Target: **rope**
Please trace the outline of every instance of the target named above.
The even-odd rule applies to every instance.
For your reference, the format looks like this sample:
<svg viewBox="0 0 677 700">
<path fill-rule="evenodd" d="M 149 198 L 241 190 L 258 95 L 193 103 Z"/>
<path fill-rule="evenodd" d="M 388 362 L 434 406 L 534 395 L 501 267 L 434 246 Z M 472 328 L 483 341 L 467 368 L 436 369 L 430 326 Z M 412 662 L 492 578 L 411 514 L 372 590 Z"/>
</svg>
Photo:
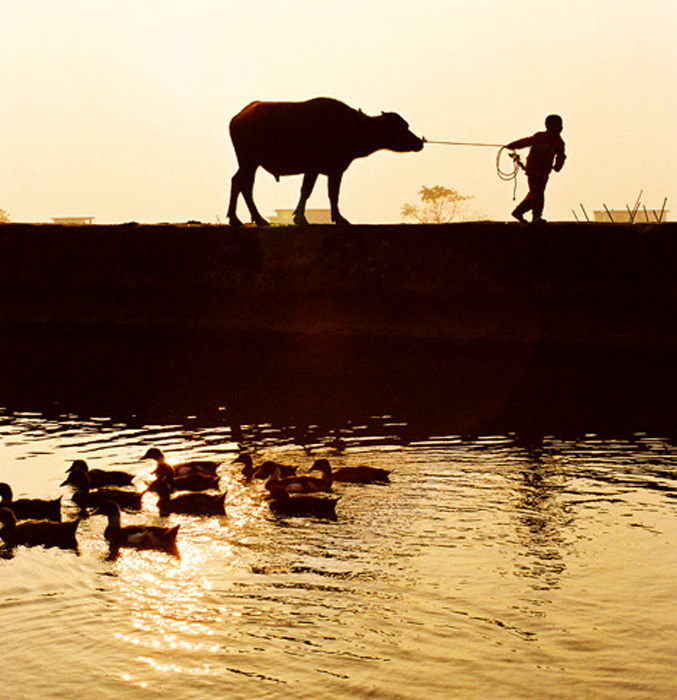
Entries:
<svg viewBox="0 0 677 700">
<path fill-rule="evenodd" d="M 432 141 L 422 138 L 424 143 L 444 145 L 464 146 L 487 147 L 491 147 L 500 148 L 504 147 L 503 144 L 480 143 L 474 142 L 465 142 L 443 141 Z"/>
<path fill-rule="evenodd" d="M 430 141 L 424 138 L 423 142 L 427 144 L 449 145 L 454 146 L 488 147 L 499 148 L 496 159 L 496 169 L 499 178 L 504 181 L 513 182 L 513 202 L 516 198 L 517 186 L 517 178 L 520 168 L 525 170 L 525 167 L 516 151 L 510 151 L 508 155 L 513 162 L 513 166 L 511 170 L 503 170 L 501 167 L 501 157 L 506 149 L 506 145 L 500 144 L 472 142 L 438 141 Z"/>
<path fill-rule="evenodd" d="M 503 170 L 501 167 L 501 157 L 506 149 L 504 145 L 497 153 L 496 164 L 496 168 L 498 176 L 502 181 L 513 182 L 513 202 L 516 198 L 517 188 L 517 178 L 520 168 L 524 169 L 524 165 L 517 153 L 513 151 L 508 154 L 513 163 L 512 169 L 508 170 Z"/>
</svg>

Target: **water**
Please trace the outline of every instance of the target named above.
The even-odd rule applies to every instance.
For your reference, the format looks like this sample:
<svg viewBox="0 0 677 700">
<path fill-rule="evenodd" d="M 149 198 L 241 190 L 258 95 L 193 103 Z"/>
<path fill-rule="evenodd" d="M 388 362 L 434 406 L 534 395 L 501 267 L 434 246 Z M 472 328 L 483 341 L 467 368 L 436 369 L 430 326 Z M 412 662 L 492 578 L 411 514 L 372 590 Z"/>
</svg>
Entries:
<svg viewBox="0 0 677 700">
<path fill-rule="evenodd" d="M 424 346 L 364 348 L 324 338 L 287 343 L 255 337 L 226 342 L 158 334 L 10 332 L 0 342 L 0 480 L 10 482 L 17 497 L 68 495 L 59 485 L 71 460 L 82 457 L 93 467 L 122 468 L 135 473 L 137 489 L 148 483 L 152 466 L 140 459 L 150 445 L 164 449 L 170 462 L 194 456 L 221 459 L 222 486 L 228 490 L 226 518 L 169 517 L 180 526 L 180 560 L 160 553 L 123 551 L 117 561 L 108 560 L 102 516 L 89 517 L 78 526 L 79 552 L 20 548 L 0 559 L 1 699 L 102 698 L 369 698 L 446 700 L 450 698 L 673 698 L 677 692 L 674 675 L 677 518 L 674 402 L 677 380 L 672 352 L 542 350 L 506 347 L 432 351 Z M 393 470 L 390 485 L 339 486 L 338 522 L 273 519 L 258 484 L 244 485 L 232 460 L 240 450 L 305 466 L 326 455 L 334 466 L 370 464 Z M 150 493 L 139 515 L 124 515 L 125 522 L 160 522 Z M 65 500 L 64 516 L 74 516 Z"/>
<path fill-rule="evenodd" d="M 670 698 L 675 696 L 677 497 L 674 441 L 659 434 L 547 436 L 527 440 L 513 433 L 476 435 L 432 434 L 410 440 L 406 422 L 393 415 L 342 424 L 343 450 L 335 449 L 336 432 L 305 425 L 304 441 L 291 424 L 253 423 L 237 427 L 197 417 L 153 423 L 129 417 L 5 409 L 0 412 L 0 480 L 10 482 L 16 494 L 46 497 L 69 493 L 58 486 L 70 461 L 83 457 L 92 467 L 123 468 L 136 474 L 138 488 L 149 481 L 152 466 L 140 459 L 150 444 L 164 448 L 169 462 L 195 456 L 222 460 L 222 484 L 228 490 L 226 518 L 170 517 L 180 525 L 180 560 L 161 553 L 126 551 L 115 561 L 107 560 L 101 515 L 81 521 L 78 552 L 20 548 L 0 561 L 2 698 L 167 698 L 509 698 Z M 244 485 L 232 460 L 243 446 L 257 455 L 307 466 L 318 456 L 327 456 L 335 467 L 369 464 L 393 470 L 389 485 L 337 485 L 339 521 L 274 520 L 267 509 L 260 484 Z M 125 522 L 160 522 L 150 493 L 140 515 L 123 514 Z"/>
</svg>

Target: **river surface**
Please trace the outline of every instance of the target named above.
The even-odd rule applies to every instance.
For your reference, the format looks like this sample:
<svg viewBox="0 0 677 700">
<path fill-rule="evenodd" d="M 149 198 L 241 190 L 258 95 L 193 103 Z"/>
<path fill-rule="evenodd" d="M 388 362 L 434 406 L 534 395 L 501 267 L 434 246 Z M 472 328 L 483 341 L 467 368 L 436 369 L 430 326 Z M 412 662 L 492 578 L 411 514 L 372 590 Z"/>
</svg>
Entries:
<svg viewBox="0 0 677 700">
<path fill-rule="evenodd" d="M 139 459 L 150 444 L 164 449 L 170 462 L 193 456 L 222 460 L 222 487 L 228 490 L 226 518 L 170 517 L 180 525 L 180 560 L 162 553 L 125 550 L 116 561 L 107 561 L 103 517 L 90 516 L 79 525 L 79 552 L 19 548 L 0 562 L 3 680 L 0 697 L 27 698 L 166 698 L 524 698 L 664 698 L 675 697 L 677 504 L 674 443 L 659 436 L 640 434 L 618 441 L 588 435 L 574 441 L 550 437 L 525 446 L 513 435 L 489 435 L 468 439 L 446 434 L 402 444 L 401 425 L 388 416 L 345 428 L 338 451 L 333 436 L 312 438 L 312 425 L 301 447 L 279 426 L 245 425 L 237 442 L 230 429 L 183 424 L 131 427 L 104 417 L 86 419 L 4 411 L 0 416 L 0 480 L 11 483 L 17 496 L 64 497 L 64 517 L 71 517 L 67 491 L 59 486 L 70 460 L 84 457 L 92 467 L 125 469 L 136 474 L 138 489 L 148 482 L 152 466 Z M 317 456 L 327 456 L 335 466 L 369 464 L 393 470 L 390 485 L 337 485 L 339 521 L 275 520 L 265 504 L 260 483 L 245 484 L 232 460 L 244 444 L 258 459 L 273 458 L 307 467 Z M 125 522 L 160 522 L 150 493 L 140 515 L 123 514 Z"/>
<path fill-rule="evenodd" d="M 19 547 L 0 558 L 0 657 L 3 661 L 0 699 L 247 698 L 442 700 L 453 698 L 671 698 L 677 695 L 674 661 L 677 651 L 677 483 L 672 362 L 623 362 L 615 368 L 605 357 L 567 364 L 537 363 L 522 352 L 499 353 L 486 363 L 474 353 L 462 363 L 452 356 L 401 359 L 387 355 L 363 365 L 326 364 L 331 348 L 315 348 L 300 364 L 244 363 L 240 350 L 231 357 L 147 343 L 107 352 L 84 342 L 8 348 L 0 370 L 0 480 L 10 483 L 16 496 L 63 497 L 63 518 L 76 517 L 61 481 L 73 459 L 85 459 L 91 467 L 128 470 L 140 491 L 149 482 L 153 465 L 141 459 L 149 445 L 163 448 L 170 463 L 193 457 L 220 459 L 221 488 L 227 490 L 226 517 L 157 516 L 155 496 L 147 493 L 141 514 L 123 514 L 124 523 L 178 523 L 180 559 L 158 552 L 123 551 L 115 561 L 107 558 L 103 516 L 93 515 L 79 522 L 78 552 Z M 233 459 L 244 449 L 258 462 L 271 458 L 308 468 L 317 457 L 327 457 L 334 467 L 366 464 L 390 469 L 391 483 L 383 485 L 336 485 L 338 521 L 272 518 L 260 483 L 245 483 Z"/>
</svg>

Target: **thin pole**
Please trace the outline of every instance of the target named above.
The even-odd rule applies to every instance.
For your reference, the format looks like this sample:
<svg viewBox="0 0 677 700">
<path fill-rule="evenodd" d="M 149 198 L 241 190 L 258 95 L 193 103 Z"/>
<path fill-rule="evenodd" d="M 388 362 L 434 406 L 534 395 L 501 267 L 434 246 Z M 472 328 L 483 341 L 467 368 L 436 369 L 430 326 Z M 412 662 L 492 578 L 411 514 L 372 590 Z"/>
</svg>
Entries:
<svg viewBox="0 0 677 700">
<path fill-rule="evenodd" d="M 580 203 L 580 206 L 584 214 L 587 221 L 589 222 L 590 220 L 586 211 L 582 203 Z"/>
<path fill-rule="evenodd" d="M 643 189 L 641 189 L 637 199 L 635 205 L 633 212 L 633 224 L 639 209 L 641 197 L 643 193 Z"/>
<path fill-rule="evenodd" d="M 661 211 L 660 216 L 658 219 L 658 223 L 661 223 L 662 221 L 665 210 L 665 209 L 667 202 L 667 197 L 665 197 Z"/>
<path fill-rule="evenodd" d="M 607 206 L 604 202 L 603 204 L 604 208 L 606 211 L 607 215 L 608 215 L 611 222 L 611 223 L 615 223 L 614 221 L 611 213 L 607 207 Z"/>
</svg>

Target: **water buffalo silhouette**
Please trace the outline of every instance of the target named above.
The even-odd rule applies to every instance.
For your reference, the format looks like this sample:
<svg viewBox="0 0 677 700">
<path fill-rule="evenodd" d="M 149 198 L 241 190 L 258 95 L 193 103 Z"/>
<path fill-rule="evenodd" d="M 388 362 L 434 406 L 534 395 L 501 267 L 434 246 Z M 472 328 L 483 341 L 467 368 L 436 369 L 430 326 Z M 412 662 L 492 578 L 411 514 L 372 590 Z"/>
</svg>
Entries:
<svg viewBox="0 0 677 700">
<path fill-rule="evenodd" d="M 422 151 L 423 141 L 411 132 L 406 121 L 396 113 L 383 113 L 379 116 L 369 116 L 335 99 L 321 97 L 302 102 L 252 102 L 230 121 L 230 133 L 239 167 L 233 178 L 227 215 L 230 225 L 242 226 L 236 212 L 238 197 L 242 194 L 254 223 L 261 226 L 269 224 L 258 211 L 253 199 L 253 186 L 257 169 L 260 165 L 279 180 L 280 176 L 304 174 L 299 201 L 292 218 L 295 224 L 306 224 L 305 207 L 319 174 L 327 175 L 332 221 L 338 224 L 350 223 L 339 213 L 338 201 L 340 185 L 344 173 L 354 159 L 367 156 L 380 149 L 402 152 Z"/>
</svg>

